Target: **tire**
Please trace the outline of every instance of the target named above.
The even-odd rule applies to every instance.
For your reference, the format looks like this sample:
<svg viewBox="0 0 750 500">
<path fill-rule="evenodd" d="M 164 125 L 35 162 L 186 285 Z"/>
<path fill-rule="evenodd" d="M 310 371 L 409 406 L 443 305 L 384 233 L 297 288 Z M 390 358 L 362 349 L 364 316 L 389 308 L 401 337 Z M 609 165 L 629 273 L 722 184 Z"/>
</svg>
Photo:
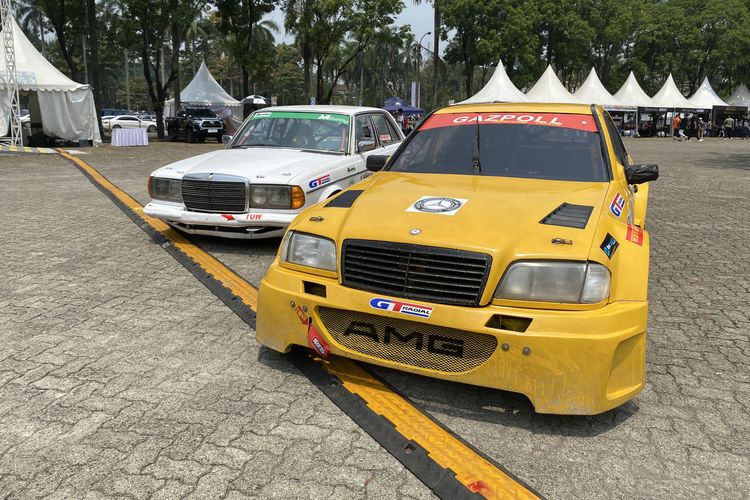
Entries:
<svg viewBox="0 0 750 500">
<path fill-rule="evenodd" d="M 198 138 L 197 137 L 199 143 L 204 143 L 206 138 L 206 136 L 204 135 L 199 135 Z"/>
<path fill-rule="evenodd" d="M 147 131 L 149 133 L 156 133 L 157 131 L 157 127 L 152 125 L 153 126 L 148 126 Z"/>
<path fill-rule="evenodd" d="M 217 141 L 220 145 L 223 141 L 222 140 L 222 134 L 218 134 L 217 137 Z"/>
<path fill-rule="evenodd" d="M 185 132 L 186 139 L 188 143 L 195 143 L 196 141 L 194 133 L 192 129 L 188 128 Z"/>
</svg>

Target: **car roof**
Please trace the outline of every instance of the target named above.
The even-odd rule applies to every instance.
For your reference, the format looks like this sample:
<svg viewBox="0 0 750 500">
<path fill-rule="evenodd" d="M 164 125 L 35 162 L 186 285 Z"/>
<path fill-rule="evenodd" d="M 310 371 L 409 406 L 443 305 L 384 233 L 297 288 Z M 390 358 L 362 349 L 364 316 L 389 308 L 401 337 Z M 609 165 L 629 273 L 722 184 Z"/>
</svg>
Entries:
<svg viewBox="0 0 750 500">
<path fill-rule="evenodd" d="M 385 112 L 382 108 L 367 107 L 361 106 L 337 105 L 293 105 L 289 106 L 279 106 L 262 108 L 257 111 L 260 112 L 283 111 L 317 112 L 326 113 L 338 113 L 352 115 L 362 112 L 371 112 L 376 111 Z"/>
<path fill-rule="evenodd" d="M 435 112 L 437 114 L 443 114 L 467 112 L 525 112 L 548 113 L 579 114 L 592 115 L 592 109 L 590 105 L 586 104 L 546 103 L 524 103 L 475 103 L 451 105 L 440 109 Z"/>
</svg>

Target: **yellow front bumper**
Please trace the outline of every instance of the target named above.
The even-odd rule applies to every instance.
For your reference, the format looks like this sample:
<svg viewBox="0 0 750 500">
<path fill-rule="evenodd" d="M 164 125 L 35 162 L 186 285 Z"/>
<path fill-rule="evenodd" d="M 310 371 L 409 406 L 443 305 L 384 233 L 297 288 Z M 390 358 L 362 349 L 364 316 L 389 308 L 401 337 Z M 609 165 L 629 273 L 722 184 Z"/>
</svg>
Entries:
<svg viewBox="0 0 750 500">
<path fill-rule="evenodd" d="M 644 386 L 647 309 L 647 302 L 617 302 L 598 309 L 585 311 L 560 311 L 489 306 L 479 308 L 429 304 L 434 308 L 429 318 L 420 318 L 370 307 L 370 300 L 385 295 L 343 287 L 335 280 L 283 268 L 274 262 L 261 284 L 258 304 L 256 333 L 258 342 L 278 351 L 286 352 L 294 345 L 308 346 L 308 328 L 306 320 L 310 318 L 328 345 L 332 354 L 431 377 L 521 393 L 528 396 L 538 413 L 590 415 L 600 413 L 620 405 L 635 396 Z M 479 366 L 461 372 L 449 372 L 381 358 L 354 350 L 337 341 L 320 318 L 321 307 L 379 316 L 392 320 L 411 321 L 414 328 L 448 327 L 452 329 L 489 335 L 497 339 L 497 346 Z M 521 332 L 485 326 L 495 314 L 532 319 L 527 331 Z M 319 296 L 320 288 L 313 285 L 325 286 L 325 298 Z"/>
</svg>

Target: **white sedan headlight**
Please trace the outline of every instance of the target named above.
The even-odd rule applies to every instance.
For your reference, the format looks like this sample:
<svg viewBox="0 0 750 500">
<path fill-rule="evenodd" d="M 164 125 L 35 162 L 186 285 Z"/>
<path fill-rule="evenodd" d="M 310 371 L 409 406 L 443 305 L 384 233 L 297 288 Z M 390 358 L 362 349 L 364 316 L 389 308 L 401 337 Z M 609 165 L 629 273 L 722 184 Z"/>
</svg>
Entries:
<svg viewBox="0 0 750 500">
<path fill-rule="evenodd" d="M 280 257 L 282 261 L 328 271 L 337 271 L 336 248 L 334 242 L 329 239 L 309 234 L 292 231 L 288 231 L 283 240 L 281 246 Z"/>
<path fill-rule="evenodd" d="M 600 302 L 608 298 L 610 286 L 610 272 L 605 266 L 592 262 L 556 261 L 520 261 L 511 265 L 502 278 L 495 292 L 495 297 L 501 299 L 565 303 L 574 303 L 591 304 Z"/>
<path fill-rule="evenodd" d="M 173 202 L 182 203 L 182 197 L 181 180 L 179 179 L 160 178 L 151 176 L 148 181 L 148 188 L 150 197 L 155 200 L 168 201 Z"/>
</svg>

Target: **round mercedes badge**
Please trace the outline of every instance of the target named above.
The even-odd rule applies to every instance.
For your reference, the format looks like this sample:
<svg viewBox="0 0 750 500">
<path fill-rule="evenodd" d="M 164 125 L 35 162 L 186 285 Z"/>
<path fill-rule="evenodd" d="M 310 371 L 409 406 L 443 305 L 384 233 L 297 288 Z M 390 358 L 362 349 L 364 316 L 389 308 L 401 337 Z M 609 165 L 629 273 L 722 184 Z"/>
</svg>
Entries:
<svg viewBox="0 0 750 500">
<path fill-rule="evenodd" d="M 418 235 L 421 233 L 421 229 L 418 228 L 414 228 L 409 231 L 410 236 L 411 235 Z"/>
<path fill-rule="evenodd" d="M 423 212 L 436 213 L 448 212 L 456 210 L 461 207 L 461 202 L 458 200 L 453 198 L 435 197 L 430 197 L 417 201 L 414 205 L 415 209 Z"/>
</svg>

